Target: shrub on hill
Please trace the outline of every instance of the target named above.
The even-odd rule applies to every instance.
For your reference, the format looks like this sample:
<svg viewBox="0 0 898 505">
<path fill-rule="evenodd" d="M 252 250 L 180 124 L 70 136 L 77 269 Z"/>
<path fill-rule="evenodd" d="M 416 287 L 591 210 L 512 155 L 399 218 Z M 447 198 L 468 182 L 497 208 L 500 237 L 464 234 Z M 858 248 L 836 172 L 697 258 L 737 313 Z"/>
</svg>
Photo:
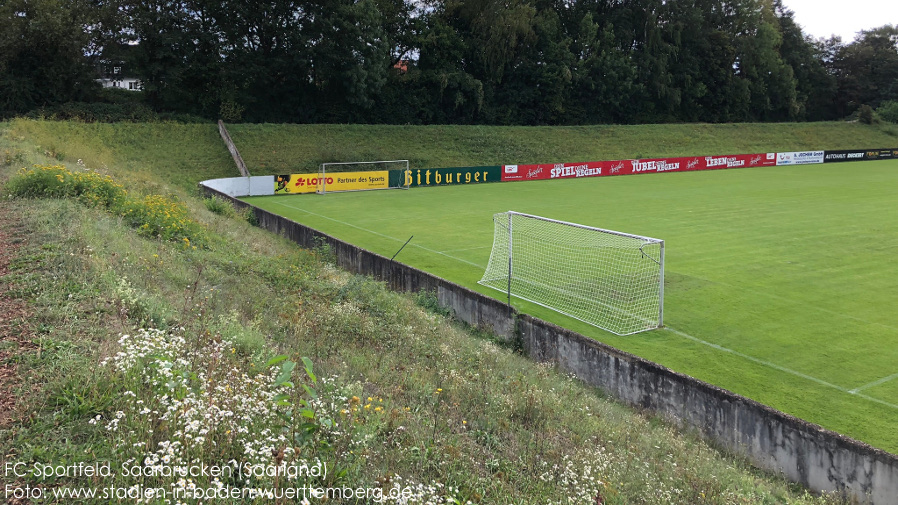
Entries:
<svg viewBox="0 0 898 505">
<path fill-rule="evenodd" d="M 89 206 L 102 208 L 113 214 L 121 216 L 142 235 L 173 241 L 183 241 L 186 247 L 207 244 L 206 233 L 202 225 L 189 217 L 189 210 L 181 203 L 159 195 L 150 195 L 140 198 L 129 195 L 123 186 L 110 177 L 89 170 L 73 171 L 61 165 L 47 166 L 37 165 L 29 169 L 23 169 L 7 183 L 7 191 L 13 196 L 32 198 L 71 198 Z"/>
<path fill-rule="evenodd" d="M 881 119 L 893 123 L 898 123 L 898 100 L 891 100 L 882 103 L 879 108 L 876 109 L 876 112 Z"/>
</svg>

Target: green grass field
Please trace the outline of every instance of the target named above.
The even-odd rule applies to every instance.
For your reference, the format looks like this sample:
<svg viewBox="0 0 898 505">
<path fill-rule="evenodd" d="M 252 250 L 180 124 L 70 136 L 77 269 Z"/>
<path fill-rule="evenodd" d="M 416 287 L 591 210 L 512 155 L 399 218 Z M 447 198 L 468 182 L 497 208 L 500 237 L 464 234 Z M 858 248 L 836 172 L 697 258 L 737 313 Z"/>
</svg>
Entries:
<svg viewBox="0 0 898 505">
<path fill-rule="evenodd" d="M 665 328 L 622 338 L 532 304 L 512 300 L 517 308 L 690 375 L 891 452 L 898 452 L 898 333 L 898 263 L 898 221 L 894 203 L 898 177 L 898 161 L 885 161 L 569 180 L 478 185 L 340 194 L 246 198 L 249 202 L 385 256 L 392 256 L 411 235 L 415 237 L 396 259 L 502 300 L 503 294 L 478 285 L 491 250 L 494 213 L 512 210 L 666 240 Z"/>
</svg>

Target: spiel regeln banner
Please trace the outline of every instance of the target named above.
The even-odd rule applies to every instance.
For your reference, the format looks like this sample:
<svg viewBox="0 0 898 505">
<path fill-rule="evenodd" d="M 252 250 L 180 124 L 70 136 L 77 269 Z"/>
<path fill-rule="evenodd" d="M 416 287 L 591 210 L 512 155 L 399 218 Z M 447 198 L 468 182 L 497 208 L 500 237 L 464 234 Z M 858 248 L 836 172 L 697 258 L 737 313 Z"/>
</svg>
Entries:
<svg viewBox="0 0 898 505">
<path fill-rule="evenodd" d="M 768 166 L 776 165 L 776 153 L 765 153 L 763 154 L 732 155 L 645 159 L 574 163 L 522 165 L 503 165 L 502 181 L 540 180 L 590 177 L 659 172 L 675 172 L 716 169 Z"/>
</svg>

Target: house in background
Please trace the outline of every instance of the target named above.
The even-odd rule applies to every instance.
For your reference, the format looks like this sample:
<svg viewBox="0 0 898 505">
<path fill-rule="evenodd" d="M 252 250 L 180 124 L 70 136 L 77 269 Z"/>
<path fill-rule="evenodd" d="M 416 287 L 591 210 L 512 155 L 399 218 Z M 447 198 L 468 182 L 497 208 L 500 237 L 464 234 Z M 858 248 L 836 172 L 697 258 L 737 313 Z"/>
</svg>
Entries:
<svg viewBox="0 0 898 505">
<path fill-rule="evenodd" d="M 100 78 L 96 80 L 105 88 L 116 88 L 134 91 L 140 91 L 142 87 L 140 80 L 132 73 L 128 71 L 129 67 L 128 61 L 134 50 L 134 46 L 126 44 L 114 45 L 107 49 L 97 65 Z"/>
<path fill-rule="evenodd" d="M 103 77 L 98 80 L 104 88 L 117 88 L 135 91 L 141 91 L 141 84 L 140 80 L 133 76 L 128 75 L 124 70 L 125 67 L 119 65 L 111 66 L 109 70 L 103 72 Z"/>
</svg>

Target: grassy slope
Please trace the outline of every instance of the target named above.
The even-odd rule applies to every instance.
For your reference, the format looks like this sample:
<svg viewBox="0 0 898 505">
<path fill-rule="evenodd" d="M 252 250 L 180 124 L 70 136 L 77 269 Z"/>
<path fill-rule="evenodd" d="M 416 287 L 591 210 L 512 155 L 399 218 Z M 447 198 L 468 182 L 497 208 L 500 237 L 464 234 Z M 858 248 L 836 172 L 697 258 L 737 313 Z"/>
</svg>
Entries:
<svg viewBox="0 0 898 505">
<path fill-rule="evenodd" d="M 894 147 L 898 142 L 898 131 L 894 126 L 880 127 L 848 123 L 799 123 L 787 124 L 593 126 L 581 127 L 390 126 L 342 125 L 231 125 L 228 129 L 253 175 L 292 173 L 317 170 L 319 163 L 329 161 L 361 161 L 379 159 L 410 159 L 412 167 L 432 167 L 588 161 L 686 155 L 753 153 L 810 149 L 844 149 L 860 147 Z M 52 155 L 72 161 L 82 159 L 91 166 L 115 165 L 128 167 L 132 173 L 151 174 L 191 191 L 196 183 L 205 179 L 239 175 L 217 132 L 215 125 L 145 124 L 85 124 L 15 120 L 10 127 L 13 137 L 27 137 Z"/>
<path fill-rule="evenodd" d="M 350 193 L 327 197 L 257 197 L 248 201 L 389 257 L 413 234 L 415 240 L 401 252 L 400 260 L 495 297 L 502 294 L 477 284 L 489 257 L 492 240 L 491 214 L 511 209 L 570 221 L 664 238 L 667 242 L 666 326 L 744 355 L 730 354 L 667 329 L 630 337 L 617 337 L 535 305 L 514 301 L 519 308 L 683 372 L 893 452 L 898 448 L 898 435 L 892 428 L 898 421 L 898 396 L 889 393 L 890 382 L 863 390 L 864 398 L 847 392 L 891 375 L 898 356 L 898 320 L 889 308 L 895 297 L 893 280 L 898 274 L 890 253 L 898 242 L 898 230 L 889 209 L 898 177 L 898 160 L 839 165 L 767 168 L 680 174 L 656 174 L 614 178 L 414 189 L 409 192 Z M 824 381 L 829 385 L 775 368 L 779 366 Z"/>
<path fill-rule="evenodd" d="M 590 161 L 688 155 L 755 153 L 812 149 L 837 149 L 863 147 L 894 147 L 898 142 L 898 131 L 893 127 L 884 129 L 858 124 L 836 123 L 800 123 L 796 124 L 760 124 L 710 125 L 704 124 L 564 127 L 397 126 L 323 125 L 236 125 L 228 127 L 251 172 L 258 175 L 292 173 L 303 170 L 316 170 L 319 162 L 409 159 L 412 167 L 437 167 Z"/>
<path fill-rule="evenodd" d="M 185 325 L 191 335 L 217 334 L 234 343 L 234 357 L 223 360 L 253 371 L 253 363 L 279 352 L 312 358 L 319 376 L 333 377 L 355 395 L 382 397 L 390 417 L 368 416 L 373 436 L 358 454 L 330 454 L 346 465 L 349 485 L 371 485 L 375 479 L 394 472 L 423 483 L 438 481 L 461 487 L 455 497 L 486 503 L 543 503 L 562 500 L 598 483 L 608 503 L 831 503 L 746 468 L 743 463 L 721 457 L 693 437 L 678 435 L 656 420 L 635 414 L 575 383 L 415 307 L 410 298 L 390 293 L 374 282 L 334 271 L 315 255 L 240 221 L 211 215 L 196 199 L 184 197 L 194 216 L 208 225 L 215 247 L 209 251 L 185 249 L 181 244 L 141 239 L 118 219 L 69 201 L 0 201 L 4 229 L 15 224 L 24 240 L 7 278 L 11 295 L 27 299 L 36 315 L 30 323 L 41 352 L 22 352 L 16 357 L 22 378 L 20 423 L 0 427 L 0 448 L 8 460 L 51 463 L 121 459 L 135 441 L 87 422 L 97 414 L 112 418 L 123 402 L 120 378 L 97 361 L 118 351 L 117 336 L 153 319 L 162 326 Z M 23 164 L 52 162 L 30 146 L 20 132 L 0 135 L 0 149 L 11 152 L 15 163 L 0 166 L 0 183 Z M 144 174 L 160 167 L 146 166 L 135 176 L 131 161 L 105 168 L 136 190 L 182 192 Z M 122 425 L 142 428 L 129 436 L 155 444 L 166 431 L 165 424 L 144 426 L 127 416 Z M 546 468 L 568 462 L 574 466 L 539 477 Z M 214 449 L 199 460 L 213 464 Z M 587 464 L 596 472 L 590 478 L 582 473 Z M 593 503 L 595 496 L 584 496 L 583 503 Z"/>
</svg>

